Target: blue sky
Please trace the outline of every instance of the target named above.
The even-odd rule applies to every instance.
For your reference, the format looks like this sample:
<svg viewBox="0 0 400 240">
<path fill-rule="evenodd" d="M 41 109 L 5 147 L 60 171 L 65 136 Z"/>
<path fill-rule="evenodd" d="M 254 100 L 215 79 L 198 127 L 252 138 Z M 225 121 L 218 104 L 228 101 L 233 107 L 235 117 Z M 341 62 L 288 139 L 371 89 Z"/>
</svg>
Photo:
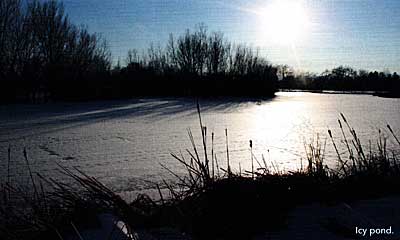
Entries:
<svg viewBox="0 0 400 240">
<path fill-rule="evenodd" d="M 400 0 L 320 0 L 286 0 L 293 2 L 300 2 L 307 15 L 309 26 L 306 30 L 300 29 L 302 36 L 301 40 L 295 39 L 292 44 L 280 44 L 264 37 L 259 31 L 269 31 L 266 27 L 260 26 L 260 16 L 254 12 L 263 11 L 264 7 L 271 5 L 274 0 L 254 1 L 232 0 L 204 0 L 200 1 L 192 0 L 181 1 L 177 0 L 168 1 L 164 0 L 64 0 L 65 9 L 72 21 L 78 25 L 86 25 L 91 32 L 97 32 L 107 39 L 111 48 L 114 59 L 124 59 L 129 48 L 144 49 L 148 47 L 150 43 L 164 45 L 170 33 L 178 35 L 200 23 L 204 23 L 210 31 L 220 31 L 224 33 L 226 38 L 236 43 L 244 43 L 260 49 L 260 53 L 268 58 L 273 64 L 287 64 L 304 71 L 318 72 L 340 65 L 350 65 L 357 69 L 400 71 Z"/>
</svg>

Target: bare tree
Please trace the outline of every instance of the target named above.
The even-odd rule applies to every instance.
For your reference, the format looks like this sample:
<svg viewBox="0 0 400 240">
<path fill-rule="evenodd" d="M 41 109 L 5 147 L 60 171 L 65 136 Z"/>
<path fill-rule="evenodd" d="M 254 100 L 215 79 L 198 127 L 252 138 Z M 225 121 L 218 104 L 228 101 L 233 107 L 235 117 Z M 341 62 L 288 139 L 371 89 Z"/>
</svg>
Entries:
<svg viewBox="0 0 400 240">
<path fill-rule="evenodd" d="M 161 46 L 154 47 L 154 46 L 155 45 L 151 44 L 149 49 L 148 50 L 148 66 L 159 74 L 164 72 L 167 67 L 167 57 L 163 50 L 162 50 Z"/>
<path fill-rule="evenodd" d="M 42 3 L 38 1 L 34 1 L 28 5 L 26 21 L 27 27 L 28 37 L 32 42 L 31 47 L 33 47 L 33 55 L 41 60 L 43 64 L 53 64 L 57 62 L 61 62 L 65 60 L 65 45 L 68 41 L 68 37 L 71 29 L 71 24 L 68 18 L 64 12 L 64 8 L 62 4 L 55 1 L 49 1 Z"/>
<path fill-rule="evenodd" d="M 197 29 L 192 36 L 192 44 L 193 52 L 194 64 L 198 75 L 202 76 L 205 68 L 208 46 L 207 48 L 207 29 L 204 24 L 200 24 Z"/>
<path fill-rule="evenodd" d="M 18 59 L 18 51 L 20 39 L 20 33 L 22 25 L 23 20 L 23 16 L 21 14 L 21 2 L 18 0 L 1 0 L 0 3 L 0 77 L 3 76 L 4 77 L 10 73 L 17 70 L 16 66 Z"/>
<path fill-rule="evenodd" d="M 138 63 L 140 62 L 140 58 L 137 50 L 135 49 L 129 49 L 127 55 L 126 59 L 125 60 L 125 64 L 128 66 L 134 63 Z"/>
<path fill-rule="evenodd" d="M 214 74 L 223 73 L 227 70 L 229 53 L 230 48 L 230 44 L 224 42 L 223 34 L 219 32 L 215 32 L 211 34 L 211 35 L 208 39 L 208 49 L 206 58 L 208 74 Z"/>
<path fill-rule="evenodd" d="M 294 74 L 294 69 L 287 65 L 278 65 L 277 68 L 278 72 L 278 76 L 281 80 L 285 79 L 290 76 L 293 76 Z"/>
<path fill-rule="evenodd" d="M 199 25 L 196 31 L 193 33 L 186 29 L 186 33 L 177 40 L 176 52 L 173 52 L 176 63 L 179 69 L 185 72 L 194 73 L 194 74 L 203 75 L 205 68 L 207 52 L 207 31 L 204 25 Z M 175 45 L 170 45 L 169 50 Z"/>
<path fill-rule="evenodd" d="M 239 45 L 235 48 L 231 62 L 232 66 L 231 67 L 231 71 L 233 75 L 245 75 L 247 72 L 249 60 L 250 62 L 252 58 L 252 50 L 249 48 L 243 45 Z"/>
<path fill-rule="evenodd" d="M 170 34 L 166 49 L 167 62 L 172 69 L 176 69 L 178 68 L 178 64 L 177 51 L 175 42 L 174 38 L 172 34 Z"/>
</svg>

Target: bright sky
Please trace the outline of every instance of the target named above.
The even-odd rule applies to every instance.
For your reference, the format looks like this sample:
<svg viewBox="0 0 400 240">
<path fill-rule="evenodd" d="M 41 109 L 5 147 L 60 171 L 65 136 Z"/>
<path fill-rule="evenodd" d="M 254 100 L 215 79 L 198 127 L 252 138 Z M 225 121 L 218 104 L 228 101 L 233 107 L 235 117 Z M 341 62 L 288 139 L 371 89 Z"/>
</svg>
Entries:
<svg viewBox="0 0 400 240">
<path fill-rule="evenodd" d="M 108 40 L 115 60 L 119 57 L 123 60 L 129 48 L 143 49 L 148 47 L 150 43 L 165 45 L 169 34 L 180 35 L 188 28 L 192 29 L 197 23 L 204 23 L 210 31 L 222 31 L 229 40 L 238 43 L 245 43 L 259 49 L 261 54 L 265 56 L 274 64 L 288 64 L 299 70 L 319 73 L 339 65 L 350 65 L 357 69 L 400 71 L 400 0 L 394 0 L 260 0 L 256 1 L 240 0 L 167 0 L 64 0 L 66 11 L 74 23 L 87 25 L 90 31 L 100 33 Z"/>
</svg>

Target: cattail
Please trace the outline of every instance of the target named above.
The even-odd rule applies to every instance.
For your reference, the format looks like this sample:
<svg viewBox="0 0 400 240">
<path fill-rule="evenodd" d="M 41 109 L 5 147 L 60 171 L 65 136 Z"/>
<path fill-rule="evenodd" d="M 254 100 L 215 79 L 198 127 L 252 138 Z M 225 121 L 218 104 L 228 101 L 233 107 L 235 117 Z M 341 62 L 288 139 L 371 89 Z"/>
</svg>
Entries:
<svg viewBox="0 0 400 240">
<path fill-rule="evenodd" d="M 252 174 L 252 179 L 254 179 L 254 163 L 252 149 L 252 140 L 249 141 L 250 146 L 251 156 L 251 160 Z"/>
<path fill-rule="evenodd" d="M 214 167 L 214 132 L 212 132 L 212 138 L 211 136 L 212 146 L 211 153 L 212 169 L 212 178 L 214 179 L 215 174 Z"/>
<path fill-rule="evenodd" d="M 229 155 L 228 140 L 228 132 L 226 128 L 225 130 L 226 142 L 226 146 L 227 160 L 227 164 L 228 176 L 230 176 L 230 162 Z"/>
</svg>

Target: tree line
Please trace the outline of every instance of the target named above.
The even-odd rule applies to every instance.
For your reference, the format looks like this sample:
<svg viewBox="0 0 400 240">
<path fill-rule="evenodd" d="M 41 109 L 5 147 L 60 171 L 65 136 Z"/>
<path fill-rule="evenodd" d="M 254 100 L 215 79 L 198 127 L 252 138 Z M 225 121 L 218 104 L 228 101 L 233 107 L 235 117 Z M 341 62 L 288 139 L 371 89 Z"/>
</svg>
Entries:
<svg viewBox="0 0 400 240">
<path fill-rule="evenodd" d="M 164 46 L 151 44 L 146 50 L 132 49 L 128 51 L 124 60 L 113 67 L 111 53 L 107 41 L 98 34 L 90 33 L 86 27 L 73 24 L 64 10 L 63 3 L 53 0 L 0 0 L 0 102 L 64 100 L 78 100 L 120 98 L 128 98 L 138 96 L 245 96 L 269 97 L 273 95 L 278 88 L 293 89 L 363 91 L 386 91 L 400 95 L 399 77 L 397 73 L 357 71 L 349 67 L 340 66 L 320 74 L 296 74 L 288 65 L 274 66 L 259 54 L 258 50 L 243 44 L 235 44 L 226 39 L 222 32 L 209 32 L 206 26 L 199 24 L 193 30 L 187 29 L 183 34 L 176 36 L 170 34 L 169 39 Z"/>
<path fill-rule="evenodd" d="M 344 91 L 363 91 L 384 92 L 388 95 L 393 96 L 400 96 L 400 78 L 397 72 L 392 73 L 388 71 L 383 72 L 360 70 L 356 70 L 348 66 L 339 66 L 330 70 L 326 70 L 320 74 L 314 74 L 306 73 L 296 74 L 295 71 L 286 65 L 278 66 L 278 74 L 280 78 L 279 84 L 279 88 L 286 89 L 314 90 L 317 91 L 325 90 Z"/>
<path fill-rule="evenodd" d="M 159 95 L 180 96 L 207 95 L 270 96 L 275 92 L 277 79 L 276 74 L 277 69 L 260 56 L 256 50 L 243 45 L 234 45 L 225 39 L 222 33 L 217 32 L 209 33 L 204 25 L 200 25 L 193 31 L 188 30 L 176 38 L 171 34 L 168 42 L 165 47 L 150 45 L 147 50 L 139 54 L 137 50 L 129 50 L 124 66 L 112 66 L 111 52 L 105 39 L 97 34 L 89 33 L 86 27 L 79 27 L 72 23 L 65 12 L 62 3 L 52 0 L 43 1 L 1 0 L 0 5 L 0 74 L 1 94 L 0 101 L 21 101 L 76 100 L 114 98 L 124 98 L 142 95 Z"/>
<path fill-rule="evenodd" d="M 273 66 L 254 49 L 245 45 L 235 45 L 228 41 L 221 32 L 213 32 L 209 33 L 204 25 L 200 24 L 192 31 L 188 29 L 181 35 L 176 38 L 171 34 L 167 43 L 164 47 L 151 45 L 147 50 L 139 54 L 139 50 L 133 49 L 129 50 L 125 62 L 125 67 L 119 67 L 120 63 L 112 72 L 112 76 L 120 82 L 119 86 L 123 86 L 122 95 L 174 95 L 197 96 L 272 96 L 277 88 L 277 69 Z"/>
</svg>

